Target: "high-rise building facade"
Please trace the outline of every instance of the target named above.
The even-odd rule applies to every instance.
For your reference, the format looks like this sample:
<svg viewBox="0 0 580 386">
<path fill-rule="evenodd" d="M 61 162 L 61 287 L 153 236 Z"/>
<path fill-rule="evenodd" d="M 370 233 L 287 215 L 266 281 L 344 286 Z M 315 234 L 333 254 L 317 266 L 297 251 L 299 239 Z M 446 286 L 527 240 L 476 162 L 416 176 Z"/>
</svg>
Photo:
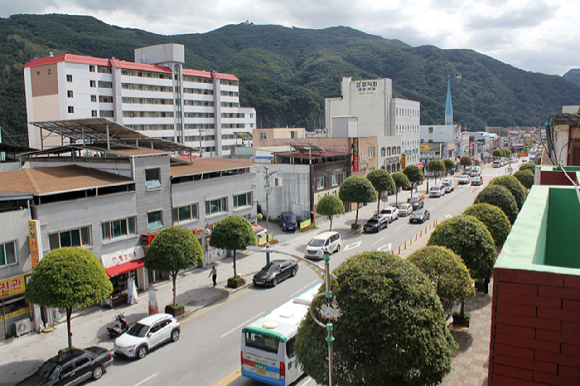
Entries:
<svg viewBox="0 0 580 386">
<path fill-rule="evenodd" d="M 29 147 L 40 148 L 42 131 L 29 122 L 88 118 L 95 117 L 106 118 L 151 137 L 160 138 L 203 150 L 205 155 L 228 155 L 238 142 L 236 133 L 246 132 L 251 133 L 255 127 L 256 117 L 255 108 L 239 107 L 239 79 L 231 74 L 203 71 L 183 68 L 184 58 L 184 46 L 177 44 L 165 44 L 135 49 L 135 62 L 66 54 L 33 60 L 25 65 L 24 73 L 28 123 Z M 44 146 L 61 146 L 61 138 L 55 136 L 44 139 Z"/>
</svg>

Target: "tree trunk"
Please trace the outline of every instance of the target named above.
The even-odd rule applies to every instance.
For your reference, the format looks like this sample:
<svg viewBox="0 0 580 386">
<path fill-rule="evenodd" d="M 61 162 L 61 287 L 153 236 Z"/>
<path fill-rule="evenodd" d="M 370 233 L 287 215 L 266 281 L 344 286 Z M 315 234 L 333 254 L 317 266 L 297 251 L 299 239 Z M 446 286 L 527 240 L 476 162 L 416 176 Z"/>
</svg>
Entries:
<svg viewBox="0 0 580 386">
<path fill-rule="evenodd" d="M 177 272 L 174 272 L 170 275 L 172 276 L 173 286 L 173 304 L 175 307 L 176 303 L 176 284 Z"/>
<path fill-rule="evenodd" d="M 358 223 L 358 215 L 359 207 L 359 203 L 356 203 L 356 214 L 355 223 Z"/>
<path fill-rule="evenodd" d="M 377 214 L 381 213 L 380 212 L 380 209 L 381 195 L 382 192 L 378 192 L 378 197 Z"/>
<path fill-rule="evenodd" d="M 332 229 L 332 221 L 333 217 L 331 214 L 329 217 L 330 222 L 330 226 L 329 231 L 333 230 Z"/>
<path fill-rule="evenodd" d="M 67 320 L 67 327 L 68 345 L 69 351 L 72 350 L 72 338 L 71 325 L 72 307 L 68 307 L 66 308 Z"/>
<path fill-rule="evenodd" d="M 395 191 L 396 191 L 396 206 L 398 206 L 398 192 L 399 188 L 397 187 Z"/>
<path fill-rule="evenodd" d="M 233 259 L 234 276 L 234 278 L 237 278 L 237 274 L 236 259 L 236 250 L 234 250 Z"/>
<path fill-rule="evenodd" d="M 461 303 L 460 312 L 460 316 L 463 317 L 464 317 L 465 302 L 463 300 Z"/>
</svg>

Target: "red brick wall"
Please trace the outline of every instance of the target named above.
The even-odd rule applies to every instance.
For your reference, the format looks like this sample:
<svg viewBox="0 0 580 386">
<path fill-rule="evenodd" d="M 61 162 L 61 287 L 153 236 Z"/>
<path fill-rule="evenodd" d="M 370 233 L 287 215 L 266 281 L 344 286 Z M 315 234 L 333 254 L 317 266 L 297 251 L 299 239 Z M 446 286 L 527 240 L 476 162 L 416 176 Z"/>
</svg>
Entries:
<svg viewBox="0 0 580 386">
<path fill-rule="evenodd" d="M 580 277 L 557 274 L 495 268 L 494 272 L 492 308 L 492 321 L 488 386 L 551 385 L 565 386 L 580 385 Z"/>
</svg>

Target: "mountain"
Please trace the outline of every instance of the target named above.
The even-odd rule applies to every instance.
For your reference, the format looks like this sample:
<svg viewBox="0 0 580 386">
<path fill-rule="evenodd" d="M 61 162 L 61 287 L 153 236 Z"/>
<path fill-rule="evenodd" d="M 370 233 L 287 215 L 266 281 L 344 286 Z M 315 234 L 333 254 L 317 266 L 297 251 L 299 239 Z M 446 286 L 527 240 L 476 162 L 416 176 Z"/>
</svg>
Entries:
<svg viewBox="0 0 580 386">
<path fill-rule="evenodd" d="M 563 79 L 564 78 L 576 84 L 579 84 L 580 86 L 580 69 L 572 69 L 567 72 L 567 73 L 563 75 Z"/>
<path fill-rule="evenodd" d="M 340 96 L 340 81 L 343 76 L 364 79 L 385 77 L 393 79 L 394 96 L 421 101 L 421 124 L 443 124 L 447 79 L 451 79 L 455 122 L 471 130 L 483 130 L 485 126 L 536 126 L 561 109 L 562 105 L 578 104 L 580 100 L 580 86 L 560 77 L 524 71 L 471 50 L 444 50 L 431 46 L 412 47 L 400 41 L 386 39 L 346 27 L 335 27 L 318 30 L 285 27 L 273 25 L 228 25 L 208 33 L 165 36 L 140 30 L 111 26 L 92 17 L 53 14 L 49 15 L 14 15 L 0 20 L 0 123 L 4 143 L 26 144 L 26 115 L 23 82 L 23 66 L 33 57 L 46 57 L 51 50 L 55 54 L 70 53 L 134 61 L 133 50 L 139 47 L 170 42 L 184 44 L 186 68 L 233 73 L 240 78 L 240 103 L 257 108 L 257 127 L 305 127 L 311 131 L 324 126 L 324 98 Z"/>
</svg>

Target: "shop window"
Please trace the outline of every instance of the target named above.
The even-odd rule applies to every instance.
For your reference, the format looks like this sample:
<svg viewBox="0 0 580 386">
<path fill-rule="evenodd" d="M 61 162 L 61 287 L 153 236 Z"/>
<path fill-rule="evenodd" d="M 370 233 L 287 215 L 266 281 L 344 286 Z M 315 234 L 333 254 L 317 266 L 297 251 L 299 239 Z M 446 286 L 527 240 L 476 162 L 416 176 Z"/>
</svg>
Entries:
<svg viewBox="0 0 580 386">
<path fill-rule="evenodd" d="M 120 237 L 136 234 L 136 221 L 135 217 L 131 217 L 124 219 L 116 220 L 102 223 L 102 236 L 103 240 L 109 240 L 114 239 Z"/>
<path fill-rule="evenodd" d="M 205 202 L 206 210 L 206 216 L 220 213 L 227 212 L 227 199 L 228 198 L 224 197 L 223 198 L 207 201 Z"/>
<path fill-rule="evenodd" d="M 149 231 L 155 231 L 163 228 L 162 215 L 162 211 L 154 211 L 156 212 L 152 212 L 148 213 L 148 227 Z"/>
<path fill-rule="evenodd" d="M 7 242 L 9 243 L 0 244 L 0 267 L 15 264 L 17 261 L 16 257 L 15 242 Z"/>
<path fill-rule="evenodd" d="M 250 206 L 252 206 L 252 192 L 242 194 L 238 195 L 234 195 L 234 208 L 240 208 Z"/>
<path fill-rule="evenodd" d="M 173 218 L 174 223 L 176 223 L 188 221 L 195 220 L 199 219 L 199 207 L 198 202 L 194 204 L 188 205 L 177 208 L 174 208 Z"/>
<path fill-rule="evenodd" d="M 145 171 L 146 177 L 146 188 L 149 189 L 157 188 L 161 187 L 160 176 L 160 171 L 159 167 L 154 169 L 148 169 Z"/>
<path fill-rule="evenodd" d="M 90 234 L 90 227 L 81 227 L 83 228 L 69 230 L 56 233 L 52 234 L 49 234 L 49 242 L 51 251 L 57 249 L 61 247 L 83 247 L 92 245 Z"/>
</svg>

